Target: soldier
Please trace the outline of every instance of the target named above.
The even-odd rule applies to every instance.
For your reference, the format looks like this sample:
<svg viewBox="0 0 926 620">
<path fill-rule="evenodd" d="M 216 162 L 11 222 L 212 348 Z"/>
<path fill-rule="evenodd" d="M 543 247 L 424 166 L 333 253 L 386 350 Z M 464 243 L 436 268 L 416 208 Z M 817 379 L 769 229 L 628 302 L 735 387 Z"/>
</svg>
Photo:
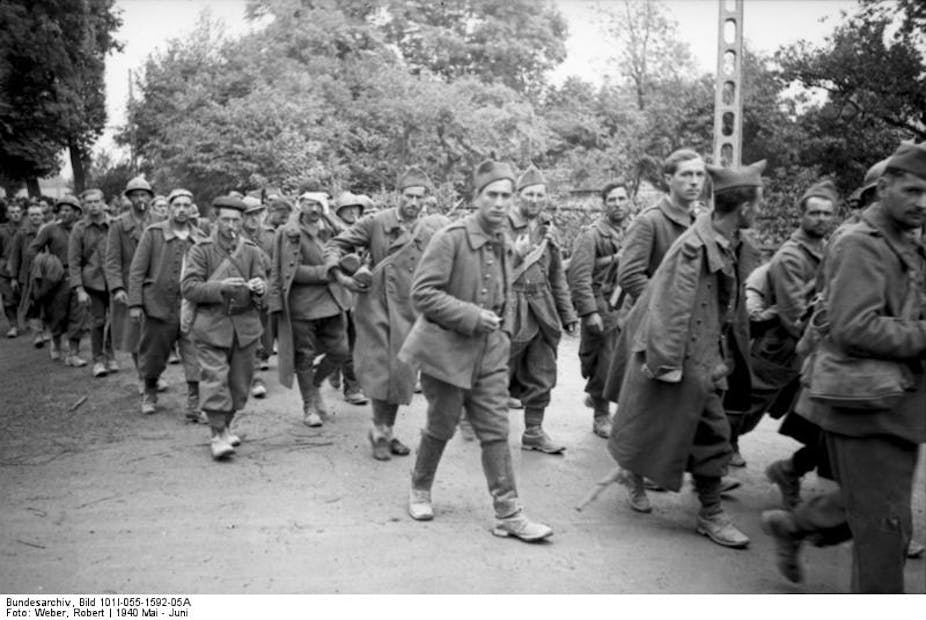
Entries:
<svg viewBox="0 0 926 620">
<path fill-rule="evenodd" d="M 110 223 L 105 255 L 104 272 L 107 286 L 111 297 L 110 319 L 114 349 L 131 353 L 134 367 L 139 374 L 139 394 L 144 395 L 144 379 L 141 375 L 138 363 L 138 346 L 141 323 L 128 318 L 128 291 L 129 271 L 136 248 L 144 230 L 156 220 L 149 209 L 149 204 L 154 195 L 150 185 L 143 177 L 135 177 L 127 183 L 123 196 L 132 206 Z M 159 380 L 158 391 L 166 390 L 166 382 Z"/>
<path fill-rule="evenodd" d="M 88 189 L 81 194 L 86 216 L 75 224 L 69 237 L 69 271 L 70 285 L 76 294 L 78 303 L 85 307 L 89 315 L 91 350 L 93 359 L 92 376 L 105 377 L 109 372 L 116 372 L 120 369 L 113 353 L 111 336 L 105 328 L 108 318 L 109 299 L 104 274 L 105 249 L 110 223 L 109 219 L 104 210 L 103 193 L 98 189 Z"/>
<path fill-rule="evenodd" d="M 129 269 L 128 288 L 128 304 L 130 320 L 141 325 L 138 349 L 139 371 L 144 381 L 144 392 L 141 399 L 141 412 L 147 415 L 155 413 L 157 406 L 157 384 L 178 341 L 187 385 L 186 419 L 196 422 L 199 418 L 199 390 L 200 372 L 195 345 L 188 334 L 181 333 L 181 300 L 180 281 L 182 265 L 190 247 L 203 238 L 198 229 L 193 226 L 190 217 L 193 203 L 191 193 L 184 189 L 174 189 L 168 197 L 168 219 L 151 225 L 143 232 Z"/>
<path fill-rule="evenodd" d="M 582 376 L 587 379 L 585 390 L 593 410 L 593 432 L 604 439 L 610 435 L 611 425 L 609 403 L 603 395 L 609 362 L 613 354 L 619 314 L 611 305 L 610 299 L 616 287 L 618 256 L 622 246 L 623 226 L 630 209 L 630 201 L 626 186 L 622 183 L 610 183 L 602 189 L 601 196 L 604 207 L 599 221 L 583 229 L 574 242 L 573 252 L 567 272 L 567 277 L 575 310 L 582 321 L 579 352 Z"/>
<path fill-rule="evenodd" d="M 68 262 L 69 236 L 76 221 L 82 214 L 82 205 L 75 196 L 64 196 L 56 202 L 57 219 L 41 228 L 31 243 L 29 250 L 34 256 L 46 250 L 60 261 L 63 272 L 61 277 L 41 299 L 42 311 L 50 329 L 52 338 L 51 359 L 56 360 L 60 359 L 61 336 L 67 334 L 69 347 L 65 359 L 65 365 L 75 367 L 87 366 L 87 362 L 79 357 L 79 348 L 85 321 L 84 307 L 78 303 L 77 295 L 73 293 L 68 272 Z"/>
<path fill-rule="evenodd" d="M 775 510 L 762 513 L 763 529 L 775 538 L 778 568 L 790 581 L 799 582 L 803 577 L 798 555 L 804 540 L 813 539 L 831 545 L 853 538 L 851 590 L 855 593 L 902 593 L 904 589 L 904 565 L 913 531 L 911 495 L 921 445 L 926 441 L 926 382 L 922 366 L 926 353 L 926 275 L 926 250 L 913 233 L 926 223 L 926 145 L 902 144 L 892 155 L 877 183 L 878 201 L 864 210 L 856 223 L 850 225 L 827 247 L 823 261 L 823 303 L 825 318 L 816 356 L 827 354 L 829 365 L 813 364 L 809 379 L 811 391 L 825 377 L 831 386 L 845 381 L 848 367 L 880 359 L 879 369 L 860 379 L 899 377 L 897 387 L 905 389 L 889 402 L 857 404 L 851 408 L 842 403 L 810 400 L 797 410 L 823 429 L 825 446 L 840 489 L 802 501 L 793 511 Z M 826 367 L 841 370 L 829 376 L 822 372 Z M 875 394 L 853 394 L 860 399 Z"/>
<path fill-rule="evenodd" d="M 326 377 L 340 367 L 349 354 L 348 349 L 344 314 L 350 305 L 350 296 L 347 290 L 329 278 L 329 270 L 324 261 L 324 245 L 335 233 L 323 219 L 327 195 L 317 192 L 305 192 L 299 198 L 299 216 L 277 230 L 274 240 L 268 310 L 277 317 L 279 361 L 278 367 L 281 384 L 291 389 L 295 373 L 303 401 L 304 425 L 318 428 L 330 414 L 319 388 Z M 312 365 L 318 355 L 323 356 L 316 368 Z"/>
<path fill-rule="evenodd" d="M 481 444 L 482 462 L 496 517 L 492 532 L 497 536 L 513 536 L 526 541 L 542 540 L 552 535 L 551 527 L 527 519 L 519 502 L 508 441 L 507 383 L 510 339 L 502 320 L 511 283 L 504 230 L 514 191 L 515 175 L 509 165 L 486 160 L 474 171 L 474 213 L 436 233 L 425 250 L 413 279 L 412 301 L 420 313 L 399 355 L 400 360 L 420 366 L 422 387 L 428 401 L 427 422 L 422 434 L 412 475 L 408 512 L 414 520 L 432 520 L 431 488 L 444 447 L 454 433 L 463 408 Z"/>
<path fill-rule="evenodd" d="M 626 360 L 625 367 L 615 368 L 623 380 L 619 393 L 620 402 L 608 447 L 614 459 L 630 473 L 628 501 L 637 512 L 652 512 L 643 484 L 646 475 L 664 488 L 679 491 L 684 471 L 691 471 L 701 506 L 697 519 L 697 531 L 720 545 L 737 548 L 748 546 L 749 538 L 734 526 L 721 505 L 722 479 L 732 454 L 729 422 L 723 406 L 723 393 L 731 387 L 749 393 L 750 369 L 742 361 L 748 348 L 748 319 L 741 293 L 745 274 L 740 258 L 746 244 L 739 239 L 740 230 L 751 226 L 762 201 L 762 162 L 740 169 L 710 168 L 715 194 L 714 212 L 700 214 L 694 226 L 683 233 L 667 253 L 630 312 L 621 344 L 629 349 L 616 352 L 615 360 Z"/>
<path fill-rule="evenodd" d="M 235 413 L 246 405 L 254 368 L 254 356 L 261 333 L 261 326 L 257 306 L 262 303 L 267 287 L 264 268 L 258 248 L 240 234 L 245 203 L 231 196 L 217 198 L 212 202 L 217 214 L 212 235 L 196 244 L 189 250 L 181 281 L 181 290 L 184 298 L 195 305 L 191 334 L 196 344 L 201 371 L 200 388 L 201 406 L 208 419 L 211 430 L 211 452 L 214 459 L 221 460 L 233 454 L 241 439 L 229 431 Z"/>
<path fill-rule="evenodd" d="M 340 386 L 340 379 L 339 375 L 343 375 L 344 401 L 354 405 L 364 405 L 369 401 L 361 389 L 355 372 L 353 359 L 356 336 L 356 328 L 354 318 L 354 308 L 357 300 L 352 296 L 351 306 L 346 315 L 349 355 L 342 368 L 330 375 L 329 380 L 336 389 Z M 338 230 L 342 232 L 357 222 L 359 218 L 363 213 L 363 206 L 359 198 L 350 192 L 345 191 L 341 193 L 335 201 L 335 215 L 343 227 Z M 361 263 L 366 261 L 365 255 L 360 258 Z"/>
<path fill-rule="evenodd" d="M 258 200 L 246 196 L 243 200 L 247 206 L 244 212 L 242 224 L 242 234 L 256 246 L 260 251 L 261 258 L 265 266 L 265 277 L 269 280 L 274 231 L 264 224 L 264 219 L 267 210 L 265 205 Z M 255 371 L 251 391 L 251 395 L 256 398 L 262 398 L 266 396 L 267 388 L 265 383 L 260 375 L 260 371 L 270 368 L 268 362 L 272 347 L 272 339 L 268 340 L 267 336 L 271 333 L 268 313 L 266 307 L 263 303 L 259 309 L 263 333 L 255 357 Z"/>
<path fill-rule="evenodd" d="M 563 328 L 573 336 L 578 322 L 565 277 L 559 241 L 550 218 L 543 211 L 549 203 L 546 180 L 536 167 L 530 166 L 519 178 L 516 185 L 518 196 L 508 215 L 509 246 L 512 254 L 512 295 L 507 306 L 506 322 L 511 332 L 511 357 L 509 361 L 509 393 L 523 404 L 525 429 L 521 439 L 522 449 L 539 451 L 550 454 L 561 454 L 566 447 L 550 439 L 542 426 L 545 410 L 550 401 L 550 393 L 556 382 L 557 349 Z"/>
<path fill-rule="evenodd" d="M 415 318 L 410 296 L 413 273 L 432 234 L 450 220 L 442 216 L 420 218 L 423 202 L 431 188 L 430 180 L 419 168 L 411 168 L 399 177 L 396 187 L 398 197 L 397 206 L 364 218 L 329 241 L 326 247 L 326 261 L 336 280 L 347 289 L 357 292 L 356 311 L 357 340 L 354 355 L 357 377 L 364 393 L 372 399 L 372 428 L 368 434 L 375 459 L 386 461 L 393 455 L 404 456 L 411 452 L 393 433 L 399 405 L 410 404 L 417 376 L 409 365 L 396 358 Z M 368 284 L 352 276 L 344 261 L 358 247 L 369 251 Z"/>
<path fill-rule="evenodd" d="M 38 204 L 30 204 L 27 210 L 26 219 L 13 237 L 8 258 L 7 268 L 11 276 L 11 288 L 20 296 L 20 304 L 18 314 L 22 313 L 24 319 L 28 320 L 33 333 L 33 347 L 42 348 L 47 340 L 45 336 L 40 314 L 39 304 L 32 303 L 31 294 L 28 290 L 31 270 L 34 255 L 29 248 L 39 229 L 43 224 L 43 216 L 41 208 Z"/>
<path fill-rule="evenodd" d="M 169 206 L 168 198 L 162 195 L 155 195 L 151 201 L 150 208 L 154 216 L 155 220 L 160 221 L 166 219 L 168 216 L 168 204 Z"/>
<path fill-rule="evenodd" d="M 8 221 L 0 225 L 0 297 L 2 297 L 4 313 L 10 326 L 6 336 L 10 338 L 16 338 L 19 334 L 19 325 L 17 309 L 20 301 L 19 288 L 12 285 L 16 277 L 9 269 L 9 258 L 12 251 L 12 242 L 21 225 L 22 219 L 22 207 L 16 203 L 12 203 L 5 208 Z"/>
</svg>

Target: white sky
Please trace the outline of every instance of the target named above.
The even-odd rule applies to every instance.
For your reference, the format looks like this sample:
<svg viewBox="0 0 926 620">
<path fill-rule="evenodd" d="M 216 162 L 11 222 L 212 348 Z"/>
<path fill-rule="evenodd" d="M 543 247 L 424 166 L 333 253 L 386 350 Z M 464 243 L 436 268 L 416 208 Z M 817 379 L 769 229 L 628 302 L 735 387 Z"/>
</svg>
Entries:
<svg viewBox="0 0 926 620">
<path fill-rule="evenodd" d="M 122 10 L 123 25 L 116 37 L 124 43 L 124 51 L 108 57 L 106 70 L 108 129 L 96 147 L 113 150 L 112 134 L 125 120 L 125 105 L 128 98 L 129 69 L 138 69 L 153 50 L 164 47 L 166 40 L 191 33 L 200 10 L 207 9 L 225 24 L 229 35 L 247 32 L 249 25 L 244 19 L 245 0 L 118 0 L 117 7 Z M 781 45 L 801 39 L 820 40 L 831 31 L 841 11 L 855 6 L 855 0 L 744 0 L 744 30 L 747 43 L 759 51 L 772 52 Z M 618 0 L 555 0 L 568 22 L 567 60 L 552 75 L 553 80 L 559 81 L 572 74 L 597 82 L 610 70 L 607 60 L 613 54 L 602 28 L 602 19 L 594 7 Z M 718 0 L 663 0 L 679 24 L 681 36 L 689 44 L 701 71 L 713 71 L 716 63 Z"/>
</svg>

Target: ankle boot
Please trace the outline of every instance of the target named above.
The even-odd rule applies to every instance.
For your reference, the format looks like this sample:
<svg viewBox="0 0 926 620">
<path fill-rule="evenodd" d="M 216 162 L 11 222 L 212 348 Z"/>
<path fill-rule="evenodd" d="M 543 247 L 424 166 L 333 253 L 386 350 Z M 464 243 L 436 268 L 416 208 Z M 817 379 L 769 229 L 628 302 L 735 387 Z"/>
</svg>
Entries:
<svg viewBox="0 0 926 620">
<path fill-rule="evenodd" d="M 317 406 L 317 394 L 319 390 L 318 386 L 314 383 L 315 375 L 312 369 L 306 370 L 298 370 L 296 373 L 297 379 L 303 402 L 303 410 L 304 414 L 303 423 L 310 427 L 320 427 L 323 423 L 320 412 Z"/>
</svg>

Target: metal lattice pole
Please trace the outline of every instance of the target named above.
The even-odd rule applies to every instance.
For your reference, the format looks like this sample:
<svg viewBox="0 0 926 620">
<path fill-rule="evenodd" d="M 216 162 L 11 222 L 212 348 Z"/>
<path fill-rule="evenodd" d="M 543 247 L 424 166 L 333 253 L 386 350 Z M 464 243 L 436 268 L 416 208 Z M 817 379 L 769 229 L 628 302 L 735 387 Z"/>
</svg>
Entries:
<svg viewBox="0 0 926 620">
<path fill-rule="evenodd" d="M 714 162 L 726 166 L 737 166 L 741 165 L 742 143 L 742 110 L 743 0 L 719 0 L 717 73 L 715 79 L 714 152 Z"/>
</svg>

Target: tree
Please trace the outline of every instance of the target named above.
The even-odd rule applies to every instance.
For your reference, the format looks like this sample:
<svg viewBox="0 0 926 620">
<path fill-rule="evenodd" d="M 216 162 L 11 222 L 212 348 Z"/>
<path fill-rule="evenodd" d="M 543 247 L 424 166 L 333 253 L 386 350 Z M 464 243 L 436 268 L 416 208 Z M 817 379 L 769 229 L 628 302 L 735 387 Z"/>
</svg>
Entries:
<svg viewBox="0 0 926 620">
<path fill-rule="evenodd" d="M 0 128 L 3 133 L 0 154 L 6 165 L 37 187 L 34 178 L 54 173 L 58 169 L 57 150 L 68 149 L 74 173 L 75 188 L 81 190 L 84 184 L 84 166 L 88 159 L 90 148 L 105 128 L 104 64 L 106 55 L 121 46 L 112 36 L 121 22 L 114 10 L 115 0 L 7 0 L 0 5 L 0 31 L 5 32 L 0 47 Z"/>
</svg>

